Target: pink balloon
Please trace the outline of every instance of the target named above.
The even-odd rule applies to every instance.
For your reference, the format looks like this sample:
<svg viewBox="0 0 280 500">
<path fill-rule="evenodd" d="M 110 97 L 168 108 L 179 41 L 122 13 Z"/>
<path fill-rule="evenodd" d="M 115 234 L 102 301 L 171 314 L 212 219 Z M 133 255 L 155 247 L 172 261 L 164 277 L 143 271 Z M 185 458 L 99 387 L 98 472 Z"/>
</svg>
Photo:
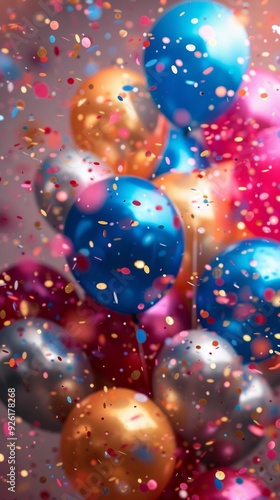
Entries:
<svg viewBox="0 0 280 500">
<path fill-rule="evenodd" d="M 252 142 L 259 131 L 268 127 L 280 125 L 280 103 L 279 99 L 280 91 L 280 85 L 279 78 L 272 73 L 258 68 L 251 68 L 248 73 L 243 76 L 243 82 L 238 92 L 239 97 L 228 111 L 212 124 L 207 125 L 203 125 L 204 134 L 208 147 L 216 161 L 229 160 L 239 156 Z"/>
<path fill-rule="evenodd" d="M 241 156 L 234 173 L 235 180 L 238 188 L 235 194 L 235 211 L 240 215 L 239 220 L 243 221 L 248 229 L 256 236 L 273 238 L 280 241 L 280 132 L 280 128 L 276 127 L 271 127 L 258 133 L 255 143 Z"/>
<path fill-rule="evenodd" d="M 182 331 L 191 327 L 191 319 L 189 310 L 184 302 L 180 293 L 174 286 L 157 304 L 138 316 L 139 322 L 139 327 L 145 331 L 147 335 L 147 353 L 151 354 L 159 351 L 167 337 L 172 337 Z"/>
<path fill-rule="evenodd" d="M 221 467 L 221 468 L 208 471 L 197 478 L 188 488 L 188 499 L 193 500 L 219 500 L 223 499 L 230 500 L 263 500 L 270 497 L 271 492 L 267 486 L 258 478 L 249 474 L 249 473 L 228 468 Z M 225 475 L 223 480 L 219 479 L 222 472 Z"/>
</svg>

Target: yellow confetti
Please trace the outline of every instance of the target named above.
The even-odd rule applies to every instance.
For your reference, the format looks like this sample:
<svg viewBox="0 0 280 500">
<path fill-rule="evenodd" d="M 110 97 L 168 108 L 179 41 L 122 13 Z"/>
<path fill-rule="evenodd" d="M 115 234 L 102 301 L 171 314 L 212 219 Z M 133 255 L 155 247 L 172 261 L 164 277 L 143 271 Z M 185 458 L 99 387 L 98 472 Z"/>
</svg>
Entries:
<svg viewBox="0 0 280 500">
<path fill-rule="evenodd" d="M 107 289 L 107 284 L 103 283 L 98 283 L 96 286 L 96 288 L 100 290 L 104 290 Z"/>
<path fill-rule="evenodd" d="M 218 480 L 222 480 L 221 481 L 225 479 L 225 473 L 222 471 L 220 471 L 218 470 L 215 475 L 215 476 Z"/>
<path fill-rule="evenodd" d="M 75 287 L 76 286 L 72 283 L 68 283 L 65 287 L 65 292 L 68 294 L 72 293 L 74 291 Z"/>
<path fill-rule="evenodd" d="M 141 260 L 138 260 L 134 262 L 134 266 L 138 269 L 143 269 L 145 265 L 145 262 Z"/>
</svg>

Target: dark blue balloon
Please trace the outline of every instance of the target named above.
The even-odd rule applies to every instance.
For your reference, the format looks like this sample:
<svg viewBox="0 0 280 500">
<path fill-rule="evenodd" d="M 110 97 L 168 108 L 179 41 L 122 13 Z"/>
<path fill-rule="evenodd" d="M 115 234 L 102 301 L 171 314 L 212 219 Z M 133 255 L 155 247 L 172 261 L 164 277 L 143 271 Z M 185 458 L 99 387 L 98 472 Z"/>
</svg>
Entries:
<svg viewBox="0 0 280 500">
<path fill-rule="evenodd" d="M 95 183 L 84 191 L 78 201 L 70 209 L 65 225 L 65 235 L 73 242 L 73 252 L 67 260 L 75 277 L 88 294 L 98 302 L 114 310 L 124 313 L 137 313 L 147 309 L 160 300 L 164 292 L 172 285 L 179 270 L 184 250 L 184 240 L 182 226 L 178 215 L 170 200 L 149 181 L 134 177 L 124 176 L 120 178 L 112 178 Z"/>
<path fill-rule="evenodd" d="M 197 293 L 197 311 L 202 327 L 207 328 L 211 327 L 233 345 L 239 354 L 243 356 L 244 362 L 260 361 L 269 357 L 280 351 L 280 245 L 274 241 L 255 238 L 236 243 L 228 247 L 209 263 L 201 278 Z"/>
<path fill-rule="evenodd" d="M 150 44 L 146 49 L 144 55 L 144 62 L 147 80 L 155 103 L 159 106 L 161 111 L 171 122 L 185 130 L 189 127 L 196 127 L 202 123 L 209 123 L 222 114 L 230 107 L 249 63 L 250 53 L 247 33 L 230 9 L 215 2 L 205 1 L 197 1 L 178 4 L 166 11 L 155 24 L 152 30 L 152 35 L 149 39 Z"/>
<path fill-rule="evenodd" d="M 196 169 L 203 169 L 209 167 L 209 159 L 205 156 L 201 156 L 202 152 L 207 149 L 194 137 L 186 137 L 181 130 L 170 130 L 169 136 L 166 149 L 163 154 L 162 159 L 153 174 L 153 178 L 168 172 L 189 173 Z"/>
</svg>

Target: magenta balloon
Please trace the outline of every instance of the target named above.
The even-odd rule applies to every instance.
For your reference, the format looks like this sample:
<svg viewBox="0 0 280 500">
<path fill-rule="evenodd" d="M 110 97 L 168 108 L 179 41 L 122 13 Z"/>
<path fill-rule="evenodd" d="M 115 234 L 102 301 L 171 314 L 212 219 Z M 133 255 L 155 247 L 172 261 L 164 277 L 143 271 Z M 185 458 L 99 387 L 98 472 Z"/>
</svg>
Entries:
<svg viewBox="0 0 280 500">
<path fill-rule="evenodd" d="M 280 125 L 280 103 L 279 99 L 280 87 L 279 77 L 270 72 L 256 68 L 251 68 L 247 74 L 243 76 L 243 84 L 238 92 L 239 96 L 233 105 L 228 111 L 212 124 L 207 125 L 203 125 L 204 134 L 207 142 L 208 147 L 216 161 L 227 160 L 232 159 L 244 151 L 252 142 L 259 131 L 268 127 Z"/>
<path fill-rule="evenodd" d="M 189 310 L 184 302 L 180 293 L 174 286 L 168 292 L 160 301 L 151 308 L 138 316 L 139 322 L 139 327 L 145 331 L 147 335 L 147 340 L 150 350 L 159 350 L 167 337 L 172 337 L 182 331 L 191 328 L 191 320 Z"/>
<path fill-rule="evenodd" d="M 280 216 L 279 209 L 280 189 L 280 135 L 278 127 L 273 127 L 260 131 L 256 138 L 255 145 L 242 155 L 239 162 L 237 163 L 234 175 L 238 188 L 235 194 L 236 199 L 234 203 L 236 215 L 244 222 L 246 226 L 254 235 L 262 237 L 266 236 L 280 241 Z"/>
<path fill-rule="evenodd" d="M 267 486 L 258 478 L 247 473 L 240 473 L 236 470 L 229 468 L 225 468 L 221 467 L 221 468 L 208 471 L 200 476 L 189 486 L 188 490 L 189 498 L 192 500 L 219 500 L 223 499 L 230 500 L 264 500 L 270 497 L 271 492 Z M 219 479 L 221 471 L 225 474 L 224 480 Z"/>
</svg>

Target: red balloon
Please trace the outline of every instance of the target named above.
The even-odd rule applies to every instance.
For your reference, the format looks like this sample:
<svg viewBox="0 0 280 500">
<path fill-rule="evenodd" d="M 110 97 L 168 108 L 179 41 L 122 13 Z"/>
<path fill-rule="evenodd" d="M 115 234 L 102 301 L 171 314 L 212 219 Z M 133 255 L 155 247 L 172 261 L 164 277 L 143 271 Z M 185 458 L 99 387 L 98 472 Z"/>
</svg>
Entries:
<svg viewBox="0 0 280 500">
<path fill-rule="evenodd" d="M 271 492 L 267 486 L 260 479 L 245 472 L 222 467 L 221 468 L 208 471 L 200 476 L 188 487 L 188 499 L 193 500 L 221 500 L 221 498 L 228 500 L 263 500 L 270 497 Z"/>
<path fill-rule="evenodd" d="M 215 161 L 229 160 L 239 156 L 251 143 L 258 132 L 265 128 L 280 124 L 280 108 L 279 99 L 280 85 L 279 78 L 272 73 L 262 69 L 255 68 L 251 68 L 247 74 L 243 76 L 243 82 L 238 92 L 238 98 L 230 109 L 215 122 L 209 125 L 203 125 L 204 135 L 209 149 Z"/>
<path fill-rule="evenodd" d="M 248 150 L 242 154 L 239 161 L 236 166 L 234 175 L 238 188 L 235 194 L 234 209 L 238 214 L 245 225 L 254 235 L 262 237 L 268 237 L 280 241 L 280 217 L 279 212 L 280 188 L 280 136 L 278 127 L 273 127 L 260 131 L 254 143 Z"/>
<path fill-rule="evenodd" d="M 141 390 L 147 393 L 151 390 L 150 377 L 157 353 L 163 345 L 165 338 L 173 336 L 183 329 L 190 327 L 190 315 L 181 295 L 174 286 L 161 300 L 147 311 L 134 317 L 130 315 L 120 314 L 98 304 L 89 298 L 81 305 L 69 311 L 65 323 L 65 328 L 75 340 L 86 346 L 87 351 L 95 370 L 103 380 L 104 385 L 110 386 L 127 387 L 136 390 Z M 145 330 L 146 340 L 141 343 L 137 334 L 138 329 Z"/>
<path fill-rule="evenodd" d="M 76 292 L 74 283 L 66 278 L 58 271 L 42 264 L 34 260 L 22 260 L 22 262 L 2 272 L 0 276 L 0 327 L 7 326 L 12 322 L 19 319 L 27 317 L 38 317 L 50 319 L 58 323 L 63 324 L 63 319 L 66 312 L 67 308 L 71 308 L 79 302 L 79 298 Z"/>
</svg>

